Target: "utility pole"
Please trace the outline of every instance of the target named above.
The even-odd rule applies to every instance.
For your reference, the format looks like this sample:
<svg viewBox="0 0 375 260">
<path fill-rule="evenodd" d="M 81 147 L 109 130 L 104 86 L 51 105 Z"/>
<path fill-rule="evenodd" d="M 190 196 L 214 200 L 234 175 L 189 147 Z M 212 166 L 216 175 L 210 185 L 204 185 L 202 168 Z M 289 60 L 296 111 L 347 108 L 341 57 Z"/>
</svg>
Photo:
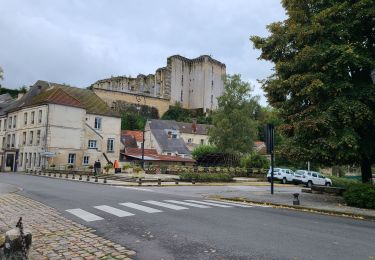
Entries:
<svg viewBox="0 0 375 260">
<path fill-rule="evenodd" d="M 270 154 L 271 156 L 271 194 L 274 194 L 274 125 L 272 124 L 267 124 L 266 127 L 266 140 L 267 154 Z"/>
<path fill-rule="evenodd" d="M 145 135 L 145 129 L 147 121 L 147 117 L 145 117 L 146 120 L 145 125 L 142 132 L 143 133 L 142 138 L 142 143 L 141 147 L 142 151 L 141 166 L 141 167 L 144 171 L 144 151 Z M 137 107 L 138 111 L 138 114 L 140 114 L 140 111 L 141 107 L 140 103 L 143 97 L 144 101 L 144 106 L 146 106 L 146 100 L 145 96 L 136 95 L 136 99 L 138 103 Z"/>
</svg>

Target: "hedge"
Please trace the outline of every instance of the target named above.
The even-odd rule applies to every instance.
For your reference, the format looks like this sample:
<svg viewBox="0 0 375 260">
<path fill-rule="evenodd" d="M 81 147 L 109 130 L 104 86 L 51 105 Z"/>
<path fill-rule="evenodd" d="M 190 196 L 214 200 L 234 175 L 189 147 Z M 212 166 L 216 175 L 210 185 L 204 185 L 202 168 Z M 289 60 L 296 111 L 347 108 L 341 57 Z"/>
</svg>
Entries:
<svg viewBox="0 0 375 260">
<path fill-rule="evenodd" d="M 194 180 L 197 182 L 230 182 L 232 181 L 232 177 L 228 174 L 220 173 L 195 173 L 187 172 L 185 173 L 181 173 L 179 176 L 181 181 L 190 181 Z"/>
<path fill-rule="evenodd" d="M 362 208 L 375 209 L 375 187 L 367 184 L 356 183 L 351 185 L 347 189 L 343 194 L 345 202 L 350 206 L 358 207 Z"/>
</svg>

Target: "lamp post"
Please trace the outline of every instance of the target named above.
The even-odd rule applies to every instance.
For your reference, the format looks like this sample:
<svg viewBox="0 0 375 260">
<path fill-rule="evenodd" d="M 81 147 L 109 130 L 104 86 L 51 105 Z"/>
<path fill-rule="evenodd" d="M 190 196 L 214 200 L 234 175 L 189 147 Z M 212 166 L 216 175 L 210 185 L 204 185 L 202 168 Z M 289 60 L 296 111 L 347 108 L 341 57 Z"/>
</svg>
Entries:
<svg viewBox="0 0 375 260">
<path fill-rule="evenodd" d="M 146 119 L 145 125 L 143 129 L 142 141 L 142 145 L 141 150 L 142 148 L 142 154 L 141 167 L 144 171 L 144 151 L 145 135 L 145 128 L 147 121 L 147 116 Z M 145 96 L 136 95 L 136 99 L 137 103 L 138 114 L 140 114 L 141 105 L 140 102 L 142 101 L 142 97 L 144 101 L 144 106 L 146 106 L 146 100 Z"/>
</svg>

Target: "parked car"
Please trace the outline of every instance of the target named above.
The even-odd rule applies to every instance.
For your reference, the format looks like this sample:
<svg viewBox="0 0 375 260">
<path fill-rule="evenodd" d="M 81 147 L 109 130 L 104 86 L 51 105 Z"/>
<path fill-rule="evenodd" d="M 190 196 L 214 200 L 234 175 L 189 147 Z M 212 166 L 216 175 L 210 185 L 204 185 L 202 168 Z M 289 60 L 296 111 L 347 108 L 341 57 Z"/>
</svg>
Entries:
<svg viewBox="0 0 375 260">
<path fill-rule="evenodd" d="M 293 178 L 292 182 L 295 184 L 302 184 L 303 182 L 302 178 L 303 174 L 307 173 L 309 171 L 303 170 L 298 170 L 292 174 L 294 175 Z"/>
<path fill-rule="evenodd" d="M 319 185 L 332 186 L 332 180 L 317 172 L 312 171 L 308 171 L 302 175 L 302 180 L 304 184 L 308 187 L 310 187 L 313 185 Z"/>
<path fill-rule="evenodd" d="M 274 168 L 274 180 L 276 180 L 280 181 L 284 184 L 285 184 L 289 182 L 293 182 L 293 179 L 294 175 L 293 171 L 289 169 L 279 168 Z M 271 169 L 269 169 L 267 176 L 268 181 L 270 182 L 271 180 Z"/>
</svg>

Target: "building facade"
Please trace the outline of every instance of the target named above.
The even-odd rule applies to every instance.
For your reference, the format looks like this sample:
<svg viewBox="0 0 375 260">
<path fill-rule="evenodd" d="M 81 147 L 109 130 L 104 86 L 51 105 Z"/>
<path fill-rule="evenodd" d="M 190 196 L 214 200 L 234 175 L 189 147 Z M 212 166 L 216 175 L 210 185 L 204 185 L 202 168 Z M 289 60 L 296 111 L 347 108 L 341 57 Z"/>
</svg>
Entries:
<svg viewBox="0 0 375 260">
<path fill-rule="evenodd" d="M 226 74 L 226 65 L 220 62 L 207 55 L 203 55 L 197 58 L 191 59 L 186 58 L 179 55 L 175 55 L 167 58 L 167 66 L 156 70 L 155 74 L 143 75 L 139 75 L 135 78 L 123 76 L 109 78 L 100 80 L 91 85 L 92 90 L 96 93 L 111 106 L 118 100 L 136 103 L 135 95 L 141 95 L 147 97 L 149 106 L 155 106 L 159 111 L 160 116 L 164 113 L 169 105 L 174 105 L 177 101 L 181 104 L 183 108 L 192 109 L 201 109 L 206 112 L 217 108 L 217 98 L 222 95 L 224 88 L 224 78 Z M 110 95 L 105 92 L 119 93 Z"/>
<path fill-rule="evenodd" d="M 93 165 L 94 161 L 99 160 L 105 165 L 107 159 L 112 162 L 119 159 L 120 147 L 120 133 L 121 121 L 120 117 L 110 110 L 104 102 L 90 90 L 83 89 L 42 81 L 38 81 L 24 96 L 16 100 L 1 110 L 0 121 L 0 133 L 2 163 L 1 168 L 5 171 L 23 171 L 27 169 L 38 169 L 53 164 L 60 167 L 64 167 L 70 164 L 77 168 Z"/>
</svg>

